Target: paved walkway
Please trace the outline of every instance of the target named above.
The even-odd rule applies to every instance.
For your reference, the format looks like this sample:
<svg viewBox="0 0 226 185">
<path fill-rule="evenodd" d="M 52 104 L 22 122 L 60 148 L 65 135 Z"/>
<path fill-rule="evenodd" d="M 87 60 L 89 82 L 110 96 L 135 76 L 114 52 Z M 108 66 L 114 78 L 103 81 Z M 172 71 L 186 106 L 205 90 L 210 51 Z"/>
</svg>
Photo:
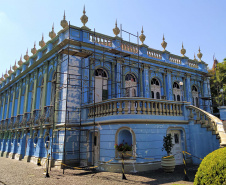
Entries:
<svg viewBox="0 0 226 185">
<path fill-rule="evenodd" d="M 62 170 L 58 170 L 53 168 L 50 172 L 50 178 L 45 178 L 44 171 L 43 167 L 38 166 L 32 163 L 28 163 L 11 159 L 5 158 L 0 157 L 0 185 L 4 184 L 9 185 L 39 185 L 62 184 L 66 185 L 71 184 L 93 184 L 91 185 L 101 184 L 105 185 L 110 184 L 150 184 L 154 185 L 161 184 L 193 184 L 194 177 L 198 166 L 188 166 L 188 174 L 190 182 L 183 181 L 184 174 L 183 173 L 183 166 L 177 166 L 174 173 L 168 174 L 164 173 L 162 169 L 147 172 L 143 173 L 133 174 L 126 174 L 126 178 L 129 180 L 121 180 L 122 175 L 118 173 L 102 172 L 95 172 L 80 170 L 74 170 L 66 169 L 63 175 Z"/>
</svg>

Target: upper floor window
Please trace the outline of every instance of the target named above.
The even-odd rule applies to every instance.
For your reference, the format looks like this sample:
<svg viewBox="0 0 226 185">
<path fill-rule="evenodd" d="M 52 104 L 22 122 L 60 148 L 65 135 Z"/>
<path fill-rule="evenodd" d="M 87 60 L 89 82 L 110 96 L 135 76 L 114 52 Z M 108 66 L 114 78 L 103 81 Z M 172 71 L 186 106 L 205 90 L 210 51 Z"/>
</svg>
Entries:
<svg viewBox="0 0 226 185">
<path fill-rule="evenodd" d="M 108 99 L 108 79 L 106 71 L 103 69 L 100 68 L 95 70 L 95 102 L 100 102 L 104 100 Z"/>
<path fill-rule="evenodd" d="M 132 74 L 127 74 L 125 77 L 125 88 L 126 94 L 125 92 L 126 97 L 136 97 L 137 95 L 137 84 L 136 77 Z"/>
<path fill-rule="evenodd" d="M 154 77 L 151 81 L 151 98 L 156 99 L 160 99 L 161 95 L 161 89 L 160 82 L 155 78 Z"/>
<path fill-rule="evenodd" d="M 182 99 L 182 92 L 178 83 L 176 82 L 174 82 L 173 87 L 173 91 L 174 101 L 181 101 Z"/>
<path fill-rule="evenodd" d="M 199 107 L 198 93 L 198 91 L 197 87 L 193 85 L 192 88 L 192 97 L 193 105 L 197 107 Z"/>
<path fill-rule="evenodd" d="M 50 105 L 54 105 L 54 101 L 56 88 L 56 73 L 54 72 L 52 77 L 51 88 L 51 94 L 50 101 Z"/>
</svg>

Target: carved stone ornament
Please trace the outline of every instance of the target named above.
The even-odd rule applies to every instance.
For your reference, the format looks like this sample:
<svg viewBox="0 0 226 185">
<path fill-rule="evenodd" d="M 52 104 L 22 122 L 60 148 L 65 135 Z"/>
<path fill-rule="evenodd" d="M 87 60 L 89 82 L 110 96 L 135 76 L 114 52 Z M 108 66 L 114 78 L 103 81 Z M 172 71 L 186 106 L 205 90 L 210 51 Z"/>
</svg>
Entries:
<svg viewBox="0 0 226 185">
<path fill-rule="evenodd" d="M 167 46 L 167 42 L 165 42 L 164 33 L 163 36 L 163 42 L 161 43 L 161 47 L 162 46 L 164 50 L 162 51 L 165 51 L 165 49 Z"/>
<path fill-rule="evenodd" d="M 117 26 L 117 20 L 116 18 L 115 29 L 114 27 L 113 32 L 115 34 L 116 38 L 117 36 L 120 32 L 119 28 Z"/>
<path fill-rule="evenodd" d="M 42 33 L 42 39 L 43 40 L 39 41 L 39 45 L 41 48 L 45 46 L 44 37 Z"/>
<path fill-rule="evenodd" d="M 182 43 L 182 47 L 181 51 L 182 57 L 185 57 L 186 49 L 184 49 L 183 42 Z"/>
<path fill-rule="evenodd" d="M 36 54 L 37 50 L 36 49 L 36 43 L 34 43 L 34 48 L 31 49 L 31 52 L 33 55 Z"/>
<path fill-rule="evenodd" d="M 56 33 L 54 31 L 54 25 L 53 23 L 52 30 L 53 31 L 49 32 L 49 37 L 52 39 L 56 37 Z"/>
<path fill-rule="evenodd" d="M 83 14 L 80 19 L 83 24 L 83 27 L 87 27 L 85 25 L 88 21 L 88 17 L 84 14 L 86 13 L 85 8 L 85 7 L 84 5 Z"/>
<path fill-rule="evenodd" d="M 64 28 L 68 26 L 68 22 L 66 21 L 65 10 L 64 12 L 63 21 L 62 19 L 60 25 Z"/>
<path fill-rule="evenodd" d="M 200 46 L 198 51 L 200 52 L 197 54 L 198 59 L 199 57 L 199 62 L 201 62 L 201 59 L 203 55 L 200 51 L 201 51 L 200 48 Z"/>
<path fill-rule="evenodd" d="M 2 78 L 1 76 L 0 81 L 4 81 L 4 78 L 2 73 Z"/>
<path fill-rule="evenodd" d="M 11 65 L 10 67 L 10 71 L 9 69 L 8 73 L 10 76 L 13 72 L 11 69 Z"/>
<path fill-rule="evenodd" d="M 142 43 L 143 45 L 143 41 L 144 43 L 146 36 L 142 33 L 144 33 L 143 29 L 143 25 L 142 28 L 141 35 L 139 36 L 140 40 Z"/>
<path fill-rule="evenodd" d="M 29 60 L 28 50 L 27 48 L 26 55 L 24 55 L 24 57 L 25 61 Z"/>
<path fill-rule="evenodd" d="M 16 64 L 16 60 L 15 63 L 13 67 L 13 69 L 15 72 L 17 68 Z"/>
<path fill-rule="evenodd" d="M 18 60 L 18 65 L 21 66 L 22 66 L 23 63 L 22 58 L 22 54 L 19 61 Z"/>
<path fill-rule="evenodd" d="M 5 78 L 9 77 L 8 76 L 7 71 L 6 69 L 6 73 L 4 75 Z"/>
</svg>

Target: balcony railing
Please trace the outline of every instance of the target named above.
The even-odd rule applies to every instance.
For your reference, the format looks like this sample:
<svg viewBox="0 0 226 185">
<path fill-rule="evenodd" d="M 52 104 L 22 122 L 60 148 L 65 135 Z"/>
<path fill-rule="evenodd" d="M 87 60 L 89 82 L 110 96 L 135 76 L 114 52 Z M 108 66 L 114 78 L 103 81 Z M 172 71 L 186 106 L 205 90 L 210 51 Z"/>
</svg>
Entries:
<svg viewBox="0 0 226 185">
<path fill-rule="evenodd" d="M 183 102 L 170 101 L 164 100 L 160 100 L 145 98 L 116 98 L 118 99 L 113 99 L 105 101 L 98 103 L 95 104 L 95 110 L 93 103 L 92 105 L 88 105 L 88 118 L 93 118 L 94 116 L 94 111 L 95 113 L 95 117 L 100 117 L 114 115 L 126 115 L 130 114 L 132 115 L 136 114 L 149 115 L 153 115 L 174 116 L 182 116 L 183 114 L 182 108 Z"/>
<path fill-rule="evenodd" d="M 17 114 L 16 120 L 14 124 L 14 128 L 18 128 L 22 126 L 23 114 L 19 114 L 18 116 Z"/>
<path fill-rule="evenodd" d="M 45 106 L 44 109 L 43 115 L 41 116 L 41 120 L 45 123 L 49 123 L 53 121 L 53 117 L 54 111 L 53 106 Z"/>
<path fill-rule="evenodd" d="M 23 124 L 26 128 L 27 127 L 31 124 L 31 113 L 30 112 L 26 112 L 25 114 L 24 112 Z"/>
<path fill-rule="evenodd" d="M 4 130 L 5 128 L 5 120 L 1 120 L 1 130 Z"/>
<path fill-rule="evenodd" d="M 37 109 L 33 111 L 32 120 L 33 125 L 35 126 L 40 124 L 41 110 L 39 109 Z"/>
<path fill-rule="evenodd" d="M 16 117 L 14 115 L 12 118 L 11 116 L 9 127 L 8 125 L 8 129 L 13 129 L 13 127 L 16 121 Z"/>
</svg>

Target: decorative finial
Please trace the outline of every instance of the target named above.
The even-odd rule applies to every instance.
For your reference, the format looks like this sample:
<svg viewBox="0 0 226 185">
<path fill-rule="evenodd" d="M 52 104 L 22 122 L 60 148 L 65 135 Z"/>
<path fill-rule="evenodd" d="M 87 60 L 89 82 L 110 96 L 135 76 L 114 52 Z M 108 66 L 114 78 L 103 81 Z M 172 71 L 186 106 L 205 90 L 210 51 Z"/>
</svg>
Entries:
<svg viewBox="0 0 226 185">
<path fill-rule="evenodd" d="M 31 52 L 33 55 L 36 54 L 37 50 L 36 49 L 36 43 L 34 41 L 34 48 L 31 49 Z"/>
<path fill-rule="evenodd" d="M 183 42 L 182 43 L 182 47 L 181 51 L 182 57 L 185 57 L 186 49 L 184 49 Z"/>
<path fill-rule="evenodd" d="M 167 42 L 165 42 L 164 33 L 163 36 L 163 42 L 161 44 L 164 50 L 162 51 L 165 51 L 165 49 L 167 46 Z"/>
<path fill-rule="evenodd" d="M 198 59 L 199 57 L 199 62 L 201 62 L 201 59 L 203 55 L 200 51 L 201 51 L 200 48 L 200 46 L 198 51 L 200 52 L 197 54 Z"/>
<path fill-rule="evenodd" d="M 13 72 L 11 69 L 11 64 L 10 66 L 10 71 L 9 69 L 8 73 L 10 76 Z"/>
<path fill-rule="evenodd" d="M 29 60 L 28 50 L 27 48 L 26 55 L 24 57 L 25 61 Z"/>
<path fill-rule="evenodd" d="M 2 72 L 2 77 L 0 79 L 1 82 L 4 81 L 4 77 Z"/>
<path fill-rule="evenodd" d="M 22 54 L 19 61 L 18 60 L 18 65 L 21 66 L 22 66 L 23 63 L 22 58 Z"/>
<path fill-rule="evenodd" d="M 12 67 L 14 71 L 17 69 L 16 61 L 15 59 L 15 63 L 13 67 Z"/>
<path fill-rule="evenodd" d="M 85 5 L 84 4 L 83 14 L 80 19 L 83 24 L 83 27 L 87 27 L 85 25 L 88 21 L 88 17 L 84 14 L 86 13 L 85 9 Z"/>
<path fill-rule="evenodd" d="M 68 22 L 66 21 L 65 10 L 64 11 L 63 21 L 62 19 L 60 25 L 64 28 L 66 28 L 68 26 Z"/>
<path fill-rule="evenodd" d="M 53 22 L 52 30 L 53 31 L 49 32 L 49 36 L 52 40 L 55 36 L 56 38 L 56 33 L 54 31 L 54 24 Z"/>
<path fill-rule="evenodd" d="M 120 32 L 119 28 L 117 26 L 117 20 L 116 18 L 115 29 L 114 27 L 113 32 L 115 34 L 116 38 L 117 36 Z"/>
<path fill-rule="evenodd" d="M 8 77 L 7 70 L 6 68 L 6 73 L 4 75 L 5 79 Z"/>
<path fill-rule="evenodd" d="M 43 33 L 42 35 L 42 39 L 43 40 L 39 41 L 39 45 L 41 48 L 45 46 L 44 37 Z"/>
<path fill-rule="evenodd" d="M 141 35 L 139 36 L 140 40 L 142 43 L 143 45 L 143 41 L 144 43 L 146 36 L 142 33 L 144 33 L 143 28 L 143 27 L 142 25 Z"/>
</svg>

